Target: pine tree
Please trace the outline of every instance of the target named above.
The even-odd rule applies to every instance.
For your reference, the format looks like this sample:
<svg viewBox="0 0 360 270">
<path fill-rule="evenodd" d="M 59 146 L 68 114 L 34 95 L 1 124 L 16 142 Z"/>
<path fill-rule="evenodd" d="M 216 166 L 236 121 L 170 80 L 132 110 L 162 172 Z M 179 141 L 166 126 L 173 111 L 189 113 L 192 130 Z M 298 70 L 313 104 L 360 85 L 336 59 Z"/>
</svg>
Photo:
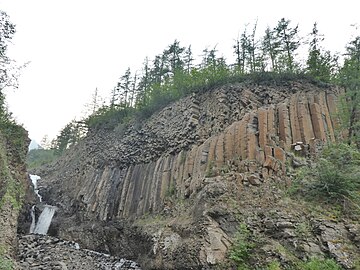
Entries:
<svg viewBox="0 0 360 270">
<path fill-rule="evenodd" d="M 164 59 L 168 60 L 167 69 L 173 76 L 177 70 L 183 70 L 184 68 L 184 59 L 183 52 L 184 54 L 186 48 L 185 47 L 181 47 L 179 41 L 175 40 L 168 48 L 169 49 L 165 50 L 163 55 L 165 55 Z"/>
<path fill-rule="evenodd" d="M 70 121 L 60 132 L 60 133 L 55 140 L 54 146 L 56 155 L 61 155 L 69 146 L 71 142 L 72 138 L 72 124 Z"/>
<path fill-rule="evenodd" d="M 117 87 L 113 87 L 111 91 L 110 104 L 110 108 L 114 108 L 116 103 L 117 97 Z"/>
<path fill-rule="evenodd" d="M 100 97 L 98 92 L 98 88 L 96 86 L 94 93 L 93 93 L 90 105 L 91 114 L 93 114 L 99 109 L 101 102 L 101 97 Z"/>
<path fill-rule="evenodd" d="M 256 23 L 254 25 L 252 33 L 248 38 L 247 50 L 248 52 L 249 64 L 250 72 L 255 72 L 257 68 L 258 65 L 257 60 L 257 52 L 256 54 L 257 48 L 257 43 L 255 39 L 257 24 L 257 20 Z"/>
<path fill-rule="evenodd" d="M 217 52 L 216 45 L 213 49 L 209 50 L 207 48 L 203 50 L 203 54 L 202 63 L 199 70 L 200 80 L 200 87 L 207 87 L 212 86 L 215 84 L 224 83 L 227 79 L 229 75 L 229 69 L 224 58 L 215 56 Z"/>
<path fill-rule="evenodd" d="M 234 51 L 233 51 L 236 57 L 235 70 L 236 73 L 240 73 L 241 75 L 243 72 L 243 68 L 242 70 L 243 65 L 243 61 L 240 46 L 240 41 L 238 37 L 235 41 L 235 44 L 233 46 Z"/>
<path fill-rule="evenodd" d="M 242 74 L 246 73 L 245 72 L 245 70 L 247 55 L 247 50 L 249 42 L 249 39 L 247 35 L 246 29 L 246 27 L 244 31 L 241 35 L 236 41 L 235 39 L 235 43 L 233 46 L 234 52 L 236 56 L 236 72 Z"/>
<path fill-rule="evenodd" d="M 184 62 L 186 69 L 186 73 L 189 74 L 190 74 L 190 72 L 193 66 L 192 67 L 192 63 L 194 59 L 192 54 L 191 45 L 188 45 L 190 46 L 186 49 L 184 58 Z"/>
<path fill-rule="evenodd" d="M 44 149 L 50 149 L 51 147 L 51 141 L 49 139 L 48 135 L 43 135 L 45 136 L 41 139 L 40 146 Z"/>
<path fill-rule="evenodd" d="M 148 57 L 146 57 L 144 61 L 142 71 L 142 75 L 140 78 L 138 85 L 136 89 L 136 96 L 135 107 L 138 108 L 145 107 L 148 102 L 148 96 L 150 88 L 151 81 L 151 77 Z"/>
<path fill-rule="evenodd" d="M 129 103 L 128 96 L 131 90 L 131 83 L 132 85 L 131 78 L 131 72 L 130 68 L 128 68 L 123 76 L 121 76 L 120 81 L 118 85 L 119 89 L 120 106 L 125 107 L 125 108 L 129 106 Z"/>
<path fill-rule="evenodd" d="M 339 73 L 338 78 L 341 84 L 345 87 L 346 91 L 346 103 L 344 107 L 343 105 L 341 116 L 343 119 L 343 123 L 348 131 L 348 137 L 349 143 L 355 143 L 360 150 L 360 36 L 358 36 L 351 41 L 350 41 L 346 47 L 346 52 L 345 57 L 344 64 Z"/>
<path fill-rule="evenodd" d="M 319 34 L 317 27 L 317 23 L 314 24 L 312 31 L 310 34 L 310 41 L 308 42 L 309 46 L 309 52 L 308 57 L 306 63 L 307 64 L 306 68 L 306 72 L 310 75 L 316 78 L 325 82 L 329 82 L 331 78 L 333 68 L 335 63 L 335 59 L 331 55 L 330 51 L 323 52 L 323 48 L 321 47 L 321 43 L 324 39 L 322 35 Z"/>
<path fill-rule="evenodd" d="M 65 150 L 72 146 L 77 144 L 79 141 L 84 135 L 84 130 L 82 124 L 82 123 L 77 122 L 75 119 L 73 120 L 67 124 L 65 126 L 60 132 L 60 133 L 56 138 L 52 144 L 53 144 L 54 153 L 57 155 L 61 155 Z"/>
<path fill-rule="evenodd" d="M 131 88 L 129 95 L 130 93 L 129 100 L 129 107 L 134 107 L 135 104 L 134 103 L 136 95 L 137 83 L 137 72 L 135 72 L 133 79 L 131 82 L 131 85 L 130 90 Z"/>
<path fill-rule="evenodd" d="M 261 70 L 263 65 L 262 61 L 262 57 L 260 57 L 258 50 L 258 43 L 256 39 L 255 40 L 257 25 L 257 21 L 254 25 L 251 35 L 247 33 L 247 29 L 245 28 L 239 39 L 235 40 L 235 44 L 233 45 L 234 53 L 236 57 L 236 61 L 235 68 L 236 73 L 243 74 L 247 72 L 252 73 L 260 69 Z"/>
<path fill-rule="evenodd" d="M 294 57 L 295 59 L 295 51 L 300 47 L 300 41 L 298 37 L 298 25 L 294 28 L 290 28 L 290 20 L 285 20 L 283 17 L 278 23 L 277 27 L 275 28 L 277 41 L 281 50 L 281 54 L 280 59 L 281 64 L 280 69 L 285 71 L 294 72 L 296 67 Z"/>
<path fill-rule="evenodd" d="M 167 77 L 165 76 L 169 71 L 165 65 L 167 61 L 167 55 L 165 54 L 161 54 L 163 55 L 157 55 L 153 61 L 153 64 L 151 70 L 150 68 L 150 72 L 151 84 L 154 84 L 161 85 L 162 81 Z"/>
<path fill-rule="evenodd" d="M 264 57 L 264 61 L 270 60 L 271 66 L 270 65 L 270 70 L 274 71 L 278 71 L 278 58 L 280 51 L 280 44 L 276 37 L 276 34 L 274 30 L 271 30 L 268 26 L 265 31 L 265 34 L 262 41 L 262 49 Z"/>
</svg>

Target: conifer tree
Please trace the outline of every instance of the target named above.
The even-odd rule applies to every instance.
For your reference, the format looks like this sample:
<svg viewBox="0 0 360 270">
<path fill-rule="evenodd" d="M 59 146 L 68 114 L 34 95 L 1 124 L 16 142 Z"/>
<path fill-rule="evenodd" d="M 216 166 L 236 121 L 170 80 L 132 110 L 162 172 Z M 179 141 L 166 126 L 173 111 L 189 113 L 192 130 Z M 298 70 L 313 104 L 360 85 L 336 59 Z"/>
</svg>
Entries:
<svg viewBox="0 0 360 270">
<path fill-rule="evenodd" d="M 133 107 L 134 105 L 134 101 L 136 96 L 137 82 L 137 72 L 135 72 L 133 79 L 131 82 L 129 101 L 129 107 Z"/>
<path fill-rule="evenodd" d="M 81 138 L 85 135 L 84 130 L 84 126 L 83 128 L 82 123 L 80 123 L 74 119 L 75 120 L 73 120 L 67 124 L 65 126 L 60 132 L 60 133 L 52 143 L 53 145 L 54 152 L 56 155 L 60 155 L 67 149 L 72 146 L 77 144 Z"/>
<path fill-rule="evenodd" d="M 132 83 L 131 80 L 131 72 L 130 68 L 128 68 L 123 76 L 121 76 L 120 81 L 118 85 L 119 91 L 120 106 L 127 108 L 129 105 L 128 97 L 131 90 L 130 88 Z"/>
<path fill-rule="evenodd" d="M 44 149 L 50 149 L 51 147 L 51 141 L 49 139 L 48 135 L 43 135 L 45 136 L 41 139 L 40 146 Z"/>
<path fill-rule="evenodd" d="M 190 72 L 193 66 L 192 65 L 193 60 L 194 60 L 191 48 L 191 45 L 189 45 L 189 46 L 185 51 L 184 62 L 186 69 L 186 73 L 189 74 L 190 74 Z"/>
<path fill-rule="evenodd" d="M 151 84 L 154 84 L 161 85 L 162 81 L 168 76 L 166 76 L 169 70 L 168 69 L 166 66 L 167 59 L 167 55 L 165 54 L 160 54 L 162 55 L 157 55 L 153 61 L 153 64 L 151 70 L 150 68 L 150 72 Z"/>
<path fill-rule="evenodd" d="M 242 71 L 241 67 L 242 67 L 243 60 L 241 56 L 240 41 L 238 37 L 235 41 L 235 44 L 233 46 L 234 51 L 233 51 L 236 57 L 235 68 L 235 72 L 238 73 L 243 73 L 240 71 Z"/>
<path fill-rule="evenodd" d="M 101 102 L 102 99 L 101 98 L 98 91 L 98 88 L 96 87 L 94 92 L 93 93 L 91 99 L 91 103 L 87 106 L 89 107 L 88 110 L 90 110 L 89 114 L 93 114 L 99 109 Z"/>
<path fill-rule="evenodd" d="M 248 52 L 249 64 L 250 72 L 255 72 L 257 68 L 259 65 L 257 62 L 257 54 L 256 56 L 257 44 L 255 38 L 257 25 L 257 21 L 254 25 L 253 30 L 251 34 L 248 38 L 247 50 Z"/>
<path fill-rule="evenodd" d="M 148 95 L 150 87 L 151 82 L 149 60 L 147 56 L 144 61 L 142 71 L 142 75 L 140 78 L 139 83 L 136 89 L 136 102 L 135 107 L 139 108 L 144 106 L 147 104 L 148 100 Z"/>
<path fill-rule="evenodd" d="M 116 104 L 117 96 L 116 98 L 117 92 L 117 87 L 113 87 L 111 91 L 110 106 L 110 108 L 114 108 Z"/>
<path fill-rule="evenodd" d="M 241 35 L 236 41 L 235 39 L 235 43 L 233 46 L 234 52 L 236 56 L 236 69 L 237 73 L 243 74 L 245 73 L 245 69 L 247 54 L 247 50 L 249 42 L 249 40 L 246 31 L 246 27 L 244 31 Z"/>
<path fill-rule="evenodd" d="M 272 71 L 278 71 L 278 58 L 280 51 L 280 44 L 278 40 L 276 38 L 276 34 L 274 30 L 271 30 L 268 26 L 265 31 L 265 34 L 262 41 L 262 49 L 265 60 L 264 58 L 264 62 L 265 61 L 269 60 L 271 64 L 270 69 Z"/>
<path fill-rule="evenodd" d="M 185 47 L 181 47 L 179 41 L 175 40 L 171 45 L 169 45 L 168 49 L 164 51 L 164 55 L 165 55 L 164 59 L 168 61 L 168 65 L 167 69 L 173 76 L 177 70 L 183 70 L 184 66 L 184 61 L 183 52 L 184 54 L 186 48 Z"/>
<path fill-rule="evenodd" d="M 245 28 L 239 39 L 235 40 L 235 44 L 233 45 L 234 53 L 236 57 L 235 71 L 238 73 L 243 74 L 247 72 L 251 73 L 263 69 L 262 57 L 259 54 L 258 41 L 255 39 L 257 26 L 257 22 L 255 22 L 251 35 L 247 33 L 247 29 Z"/>
<path fill-rule="evenodd" d="M 298 25 L 294 28 L 290 28 L 290 20 L 286 20 L 283 17 L 278 23 L 275 29 L 276 33 L 277 42 L 279 42 L 279 46 L 281 50 L 280 62 L 281 64 L 280 68 L 285 71 L 294 72 L 296 67 L 294 57 L 295 59 L 295 51 L 300 47 L 300 41 L 298 37 Z"/>
<path fill-rule="evenodd" d="M 349 143 L 355 143 L 360 150 L 360 36 L 356 36 L 352 41 L 350 41 L 346 47 L 346 52 L 345 57 L 344 64 L 339 73 L 339 80 L 341 84 L 345 87 L 346 91 L 346 104 L 343 105 L 341 116 L 343 119 L 343 123 L 348 131 L 348 137 Z"/>
<path fill-rule="evenodd" d="M 317 23 L 314 23 L 312 31 L 310 34 L 310 41 L 308 42 L 309 46 L 309 52 L 308 57 L 306 63 L 306 72 L 310 75 L 316 78 L 325 82 L 329 82 L 331 78 L 333 68 L 335 63 L 335 59 L 331 55 L 330 51 L 325 51 L 324 53 L 321 43 L 324 40 L 323 35 L 320 35 L 317 28 Z"/>
<path fill-rule="evenodd" d="M 74 137 L 72 133 L 72 122 L 69 122 L 60 132 L 60 133 L 55 140 L 55 154 L 57 155 L 61 155 L 72 143 Z"/>
</svg>

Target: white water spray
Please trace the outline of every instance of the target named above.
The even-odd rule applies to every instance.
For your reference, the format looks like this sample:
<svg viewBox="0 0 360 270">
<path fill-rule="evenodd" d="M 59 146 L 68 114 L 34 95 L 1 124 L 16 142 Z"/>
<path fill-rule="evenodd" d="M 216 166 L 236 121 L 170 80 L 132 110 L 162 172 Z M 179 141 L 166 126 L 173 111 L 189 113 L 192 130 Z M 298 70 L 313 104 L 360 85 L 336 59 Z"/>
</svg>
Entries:
<svg viewBox="0 0 360 270">
<path fill-rule="evenodd" d="M 38 196 L 40 202 L 42 202 L 42 197 L 39 193 L 39 191 L 37 186 L 37 182 L 40 178 L 41 180 L 41 177 L 37 175 L 33 175 L 31 174 L 29 175 L 33 185 L 35 194 Z"/>
<path fill-rule="evenodd" d="M 45 205 L 43 210 L 39 217 L 39 218 L 36 224 L 35 209 L 35 205 L 33 205 L 31 209 L 31 213 L 32 221 L 29 232 L 31 233 L 40 234 L 46 235 L 50 226 L 51 222 L 56 210 L 56 207 L 54 206 L 49 205 Z M 41 177 L 37 175 L 33 175 L 31 174 L 29 175 L 33 185 L 35 194 L 38 196 L 40 202 L 42 202 L 42 197 L 39 193 L 37 182 Z"/>
<path fill-rule="evenodd" d="M 41 234 L 46 235 L 50 226 L 54 213 L 55 215 L 56 207 L 49 205 L 45 205 L 45 207 L 41 214 L 40 215 L 37 223 L 33 231 L 33 233 L 37 234 Z"/>
<path fill-rule="evenodd" d="M 34 233 L 36 223 L 35 210 L 35 205 L 33 205 L 31 209 L 31 215 L 32 221 L 29 232 L 32 233 Z"/>
</svg>

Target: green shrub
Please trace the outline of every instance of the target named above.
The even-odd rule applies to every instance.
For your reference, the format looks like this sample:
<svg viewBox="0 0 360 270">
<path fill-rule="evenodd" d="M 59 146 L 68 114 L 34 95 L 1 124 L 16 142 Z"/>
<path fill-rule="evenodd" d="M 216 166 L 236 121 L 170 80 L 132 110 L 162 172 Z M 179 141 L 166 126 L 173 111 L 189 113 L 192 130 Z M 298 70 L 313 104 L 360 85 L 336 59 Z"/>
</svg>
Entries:
<svg viewBox="0 0 360 270">
<path fill-rule="evenodd" d="M 280 263 L 276 261 L 274 261 L 270 263 L 269 264 L 267 268 L 267 270 L 280 270 L 282 269 Z"/>
<path fill-rule="evenodd" d="M 39 167 L 45 164 L 51 163 L 53 161 L 57 158 L 54 152 L 54 149 L 33 149 L 29 151 L 27 155 L 26 161 L 28 168 L 34 168 Z"/>
<path fill-rule="evenodd" d="M 86 124 L 89 128 L 98 128 L 113 129 L 119 124 L 128 123 L 134 114 L 135 109 L 131 107 L 111 106 L 105 106 L 100 108 L 96 113 L 90 116 L 85 120 Z"/>
<path fill-rule="evenodd" d="M 11 116 L 7 116 L 10 117 L 7 119 L 0 117 L 0 126 L 1 138 L 4 142 L 7 148 L 17 149 L 15 151 L 11 151 L 11 157 L 14 162 L 22 162 L 25 160 L 26 156 L 27 144 L 26 140 L 27 136 L 27 132 L 25 130 L 22 126 L 17 124 L 14 119 L 10 118 Z"/>
<path fill-rule="evenodd" d="M 341 270 L 342 268 L 332 259 L 325 259 L 311 258 L 309 261 L 301 263 L 299 263 L 297 268 L 303 270 Z"/>
<path fill-rule="evenodd" d="M 347 202 L 351 205 L 359 209 L 360 197 L 360 152 L 355 148 L 349 145 L 342 143 L 328 145 L 324 150 L 316 163 L 314 168 L 307 168 L 300 171 L 294 184 L 293 193 L 299 191 L 303 192 L 309 199 L 314 199 L 319 198 L 333 203 L 336 202 Z"/>
<path fill-rule="evenodd" d="M 256 246 L 255 245 L 254 243 L 251 239 L 251 235 L 249 230 L 246 225 L 247 224 L 242 223 L 239 227 L 234 243 L 230 250 L 229 257 L 232 260 L 236 263 L 237 267 L 238 270 L 245 270 L 249 268 L 249 262 L 252 249 Z"/>
<path fill-rule="evenodd" d="M 14 265 L 12 261 L 12 260 L 5 258 L 1 256 L 0 257 L 0 270 L 10 270 L 14 269 Z"/>
<path fill-rule="evenodd" d="M 205 177 L 209 178 L 212 177 L 216 176 L 217 174 L 216 166 L 214 161 L 211 161 L 209 164 L 205 174 Z"/>
<path fill-rule="evenodd" d="M 350 198 L 357 194 L 352 193 L 354 190 L 358 189 L 358 185 L 356 177 L 353 173 L 347 172 L 336 167 L 332 161 L 325 159 L 321 159 L 317 165 L 317 171 L 315 177 L 315 181 L 311 184 L 312 190 L 313 195 L 320 195 L 331 200 L 336 200 L 346 198 Z"/>
</svg>

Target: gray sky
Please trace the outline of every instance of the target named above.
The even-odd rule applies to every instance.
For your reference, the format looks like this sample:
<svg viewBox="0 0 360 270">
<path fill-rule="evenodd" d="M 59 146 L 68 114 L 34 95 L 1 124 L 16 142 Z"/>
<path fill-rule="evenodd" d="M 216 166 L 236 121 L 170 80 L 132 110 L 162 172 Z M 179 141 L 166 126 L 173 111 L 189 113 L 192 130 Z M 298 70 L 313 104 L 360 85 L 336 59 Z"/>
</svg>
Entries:
<svg viewBox="0 0 360 270">
<path fill-rule="evenodd" d="M 358 0 L 329 1 L 304 0 L 300 1 L 282 0 L 254 0 L 250 1 L 234 0 L 185 0 L 179 1 L 163 0 L 14 0 L 0 0 L 0 8 L 8 14 L 17 27 L 17 32 L 9 51 L 10 56 L 20 63 L 32 61 L 21 75 L 19 89 L 7 93 L 9 106 L 17 120 L 29 130 L 29 136 L 39 142 L 46 133 L 51 139 L 72 119 L 81 117 L 85 104 L 89 102 L 97 86 L 102 96 L 107 97 L 111 90 L 128 66 L 133 70 L 140 69 L 145 56 L 152 58 L 161 52 L 176 39 L 184 46 L 192 45 L 194 55 L 201 55 L 202 50 L 207 47 L 212 48 L 216 45 L 219 52 L 223 54 L 229 61 L 233 61 L 232 44 L 247 23 L 251 26 L 258 19 L 258 37 L 262 36 L 266 26 L 274 27 L 282 17 L 292 20 L 292 27 L 299 23 L 300 35 L 304 36 L 311 31 L 313 23 L 317 20 L 319 30 L 326 38 L 325 46 L 332 51 L 342 51 L 354 31 L 350 24 L 360 23 L 359 10 L 360 4 Z"/>
</svg>

